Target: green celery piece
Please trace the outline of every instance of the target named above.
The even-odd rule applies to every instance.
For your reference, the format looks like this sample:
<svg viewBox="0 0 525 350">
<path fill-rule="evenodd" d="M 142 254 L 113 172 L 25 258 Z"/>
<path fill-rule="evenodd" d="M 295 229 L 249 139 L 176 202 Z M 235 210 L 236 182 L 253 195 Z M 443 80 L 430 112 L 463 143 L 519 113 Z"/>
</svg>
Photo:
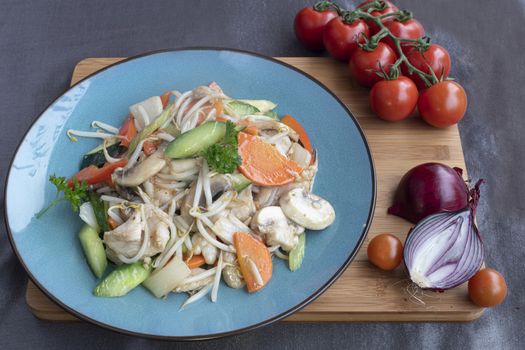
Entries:
<svg viewBox="0 0 525 350">
<path fill-rule="evenodd" d="M 303 233 L 299 236 L 299 240 L 297 245 L 290 251 L 289 256 L 289 269 L 292 271 L 299 269 L 302 263 L 304 257 L 305 249 L 305 245 L 306 237 L 305 233 Z"/>
<path fill-rule="evenodd" d="M 150 265 L 145 266 L 141 261 L 128 265 L 122 265 L 112 272 L 94 288 L 93 294 L 98 297 L 118 297 L 124 295 L 142 283 L 150 275 L 151 269 Z"/>
<path fill-rule="evenodd" d="M 148 137 L 154 132 L 167 122 L 167 121 L 175 108 L 175 104 L 169 104 L 163 111 L 159 116 L 134 137 L 129 146 L 128 151 L 128 155 L 131 155 L 137 146 L 140 142 Z"/>
</svg>

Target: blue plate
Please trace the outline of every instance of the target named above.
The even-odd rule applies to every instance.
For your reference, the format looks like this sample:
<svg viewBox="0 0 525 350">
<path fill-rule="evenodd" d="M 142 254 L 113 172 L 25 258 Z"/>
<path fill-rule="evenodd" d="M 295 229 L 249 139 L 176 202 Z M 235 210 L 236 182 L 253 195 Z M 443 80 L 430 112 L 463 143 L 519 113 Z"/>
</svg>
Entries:
<svg viewBox="0 0 525 350">
<path fill-rule="evenodd" d="M 20 144 L 11 165 L 6 185 L 6 222 L 12 246 L 30 277 L 47 295 L 65 309 L 80 318 L 120 332 L 156 338 L 184 340 L 212 338 L 243 332 L 284 318 L 312 301 L 334 282 L 350 263 L 364 239 L 371 221 L 375 202 L 375 175 L 370 151 L 362 131 L 353 115 L 335 95 L 315 79 L 284 63 L 256 54 L 227 49 L 192 48 L 144 54 L 108 67 L 76 84 L 51 104 L 34 123 Z M 65 135 L 67 128 L 89 130 L 91 121 L 96 119 L 119 126 L 127 114 L 129 105 L 171 89 L 184 91 L 212 81 L 218 82 L 227 94 L 237 98 L 268 99 L 278 103 L 277 113 L 293 115 L 303 125 L 319 153 L 319 167 L 314 192 L 329 200 L 336 209 L 336 219 L 333 225 L 322 232 L 308 232 L 307 237 L 306 256 L 300 269 L 292 274 L 284 261 L 275 258 L 273 276 L 270 282 L 262 291 L 250 295 L 244 289 L 235 290 L 221 284 L 217 303 L 203 299 L 183 310 L 179 309 L 186 296 L 172 294 L 165 300 L 155 299 L 144 287 L 137 288 L 122 298 L 94 298 L 92 291 L 97 281 L 86 264 L 77 236 L 82 221 L 71 210 L 68 203 L 62 203 L 46 213 L 40 220 L 34 216 L 56 197 L 55 188 L 47 181 L 51 173 L 68 177 L 77 171 L 82 155 L 96 145 L 96 141 L 87 139 L 73 144 Z"/>
</svg>

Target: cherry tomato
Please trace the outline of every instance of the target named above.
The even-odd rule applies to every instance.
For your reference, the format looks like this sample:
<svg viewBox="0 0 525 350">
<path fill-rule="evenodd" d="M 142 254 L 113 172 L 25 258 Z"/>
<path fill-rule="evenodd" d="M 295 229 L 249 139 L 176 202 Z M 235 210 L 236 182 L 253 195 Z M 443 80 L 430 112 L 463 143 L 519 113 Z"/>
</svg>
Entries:
<svg viewBox="0 0 525 350">
<path fill-rule="evenodd" d="M 372 11 L 370 14 L 376 17 L 386 14 L 394 12 L 399 10 L 393 3 L 387 0 L 385 0 L 386 6 L 384 10 L 380 11 Z M 368 21 L 367 20 L 368 27 L 369 25 L 370 35 L 373 35 L 377 33 L 380 29 L 374 22 Z M 393 19 L 392 17 L 388 17 L 384 19 L 383 18 L 382 23 L 386 25 L 392 21 Z M 369 3 L 374 0 L 366 0 L 357 6 L 357 8 L 359 8 Z"/>
<path fill-rule="evenodd" d="M 390 22 L 387 26 L 391 33 L 397 37 L 404 39 L 417 39 L 421 38 L 425 35 L 425 31 L 423 27 L 420 22 L 415 19 L 410 19 L 402 22 L 395 20 Z M 386 37 L 382 40 L 386 43 L 397 53 L 397 49 L 394 44 L 393 40 L 389 37 Z M 401 42 L 401 46 L 404 52 L 406 52 L 414 46 L 407 45 Z"/>
<path fill-rule="evenodd" d="M 451 67 L 451 60 L 448 51 L 440 45 L 435 44 L 431 44 L 427 50 L 423 54 L 418 50 L 414 48 L 409 50 L 406 54 L 408 61 L 418 69 L 429 74 L 431 73 L 430 69 L 433 70 L 438 79 L 445 79 L 449 74 Z M 403 74 L 411 78 L 415 82 L 419 89 L 422 89 L 426 87 L 423 81 L 417 73 L 410 74 L 407 67 L 402 63 L 402 70 Z"/>
<path fill-rule="evenodd" d="M 468 282 L 468 293 L 471 300 L 477 305 L 484 307 L 493 307 L 503 302 L 507 294 L 507 286 L 504 278 L 500 273 L 493 269 L 489 268 L 484 268 L 475 274 Z"/>
<path fill-rule="evenodd" d="M 338 16 L 337 11 L 330 10 L 318 11 L 311 7 L 307 7 L 300 10 L 297 14 L 294 21 L 294 28 L 296 36 L 303 45 L 305 47 L 312 50 L 319 50 L 323 49 L 323 31 L 325 26 L 329 21 Z"/>
<path fill-rule="evenodd" d="M 347 60 L 358 47 L 357 42 L 363 43 L 364 39 L 361 33 L 364 33 L 368 38 L 369 34 L 368 27 L 363 20 L 356 20 L 351 23 L 345 23 L 339 16 L 329 21 L 324 30 L 323 42 L 326 49 L 335 59 L 342 60 Z"/>
<path fill-rule="evenodd" d="M 387 270 L 393 270 L 401 263 L 403 255 L 403 247 L 402 243 L 398 238 L 391 234 L 380 234 L 372 239 L 369 244 L 367 249 L 367 253 L 369 261 L 380 269 Z"/>
<path fill-rule="evenodd" d="M 389 121 L 399 121 L 404 119 L 411 115 L 417 105 L 418 97 L 418 91 L 416 86 L 413 81 L 408 78 L 400 75 L 397 79 L 391 80 L 385 80 L 377 82 L 372 88 L 370 92 L 369 99 L 370 105 L 375 114 L 379 116 L 381 119 Z"/>
<path fill-rule="evenodd" d="M 453 81 L 443 81 L 434 85 L 427 89 L 422 91 L 418 101 L 418 107 L 421 117 L 428 123 L 436 127 L 442 128 L 450 126 L 459 122 L 463 117 L 467 108 L 467 97 L 465 91 L 461 85 Z"/>
<path fill-rule="evenodd" d="M 379 64 L 386 73 L 389 72 L 391 65 L 395 63 L 397 57 L 393 50 L 388 46 L 380 41 L 377 47 L 372 51 L 366 51 L 360 48 L 355 51 L 350 60 L 349 64 L 349 68 L 352 75 L 360 84 L 367 87 L 372 87 L 377 81 L 384 80 L 373 71 L 381 71 Z"/>
</svg>

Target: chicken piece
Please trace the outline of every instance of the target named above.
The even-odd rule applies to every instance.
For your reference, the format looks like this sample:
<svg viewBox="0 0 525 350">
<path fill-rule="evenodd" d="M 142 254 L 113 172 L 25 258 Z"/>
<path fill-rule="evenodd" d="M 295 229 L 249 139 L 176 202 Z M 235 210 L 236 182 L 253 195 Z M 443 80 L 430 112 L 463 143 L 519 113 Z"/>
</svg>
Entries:
<svg viewBox="0 0 525 350">
<path fill-rule="evenodd" d="M 122 260 L 117 256 L 121 255 L 128 258 L 136 256 L 139 251 L 142 244 L 145 224 L 142 219 L 140 210 L 136 208 L 128 220 L 113 230 L 104 233 L 104 242 L 106 245 L 106 252 L 109 259 L 117 264 L 121 264 Z M 159 253 L 164 250 L 169 239 L 170 233 L 167 225 L 153 216 L 149 216 L 150 210 L 146 210 L 148 228 L 150 233 L 150 237 L 144 255 L 140 258 L 149 257 Z"/>
<path fill-rule="evenodd" d="M 252 184 L 241 191 L 235 199 L 228 205 L 227 209 L 230 209 L 231 214 L 240 220 L 244 221 L 253 216 L 256 210 L 252 194 Z"/>
<path fill-rule="evenodd" d="M 280 245 L 283 250 L 288 251 L 294 248 L 298 242 L 298 238 L 296 234 L 299 230 L 289 225 L 287 217 L 284 214 L 281 208 L 277 206 L 269 206 L 258 211 L 253 218 L 251 224 L 252 229 L 253 229 L 265 238 L 267 245 L 271 246 L 276 245 Z"/>
<path fill-rule="evenodd" d="M 218 248 L 209 243 L 200 233 L 195 233 L 192 237 L 191 241 L 193 246 L 193 254 L 198 255 L 202 254 L 206 264 L 210 265 L 214 264 L 218 256 Z"/>
</svg>

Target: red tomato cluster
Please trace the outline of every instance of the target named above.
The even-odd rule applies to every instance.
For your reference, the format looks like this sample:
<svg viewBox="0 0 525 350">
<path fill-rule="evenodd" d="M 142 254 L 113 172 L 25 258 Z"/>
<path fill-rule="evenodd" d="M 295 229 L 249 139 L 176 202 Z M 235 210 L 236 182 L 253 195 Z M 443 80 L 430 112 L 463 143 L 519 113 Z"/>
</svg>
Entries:
<svg viewBox="0 0 525 350">
<path fill-rule="evenodd" d="M 390 121 L 398 121 L 408 118 L 417 108 L 422 119 L 434 127 L 443 128 L 457 123 L 463 118 L 467 107 L 467 97 L 464 89 L 457 83 L 446 79 L 449 75 L 451 64 L 450 56 L 445 48 L 432 42 L 424 52 L 414 48 L 413 42 L 400 42 L 398 48 L 390 36 L 385 36 L 371 52 L 359 47 L 368 38 L 379 32 L 381 28 L 371 20 L 340 16 L 334 8 L 322 10 L 307 7 L 299 11 L 295 18 L 294 27 L 297 38 L 306 48 L 318 50 L 325 49 L 337 60 L 347 61 L 352 76 L 360 85 L 370 88 L 370 105 L 375 114 L 382 119 Z M 412 18 L 402 21 L 386 16 L 380 22 L 397 38 L 412 40 L 422 39 L 425 35 L 425 30 L 420 22 Z M 390 69 L 403 54 L 413 67 L 427 74 L 434 74 L 437 79 L 429 88 L 417 73 L 411 72 L 405 62 L 401 63 L 397 75 L 389 76 Z M 397 7 L 388 0 L 384 0 L 385 7 L 382 11 L 374 10 L 369 13 L 375 17 L 399 11 Z M 361 8 L 373 0 L 366 0 L 357 7 Z M 376 73 L 383 73 L 383 77 Z"/>
</svg>

